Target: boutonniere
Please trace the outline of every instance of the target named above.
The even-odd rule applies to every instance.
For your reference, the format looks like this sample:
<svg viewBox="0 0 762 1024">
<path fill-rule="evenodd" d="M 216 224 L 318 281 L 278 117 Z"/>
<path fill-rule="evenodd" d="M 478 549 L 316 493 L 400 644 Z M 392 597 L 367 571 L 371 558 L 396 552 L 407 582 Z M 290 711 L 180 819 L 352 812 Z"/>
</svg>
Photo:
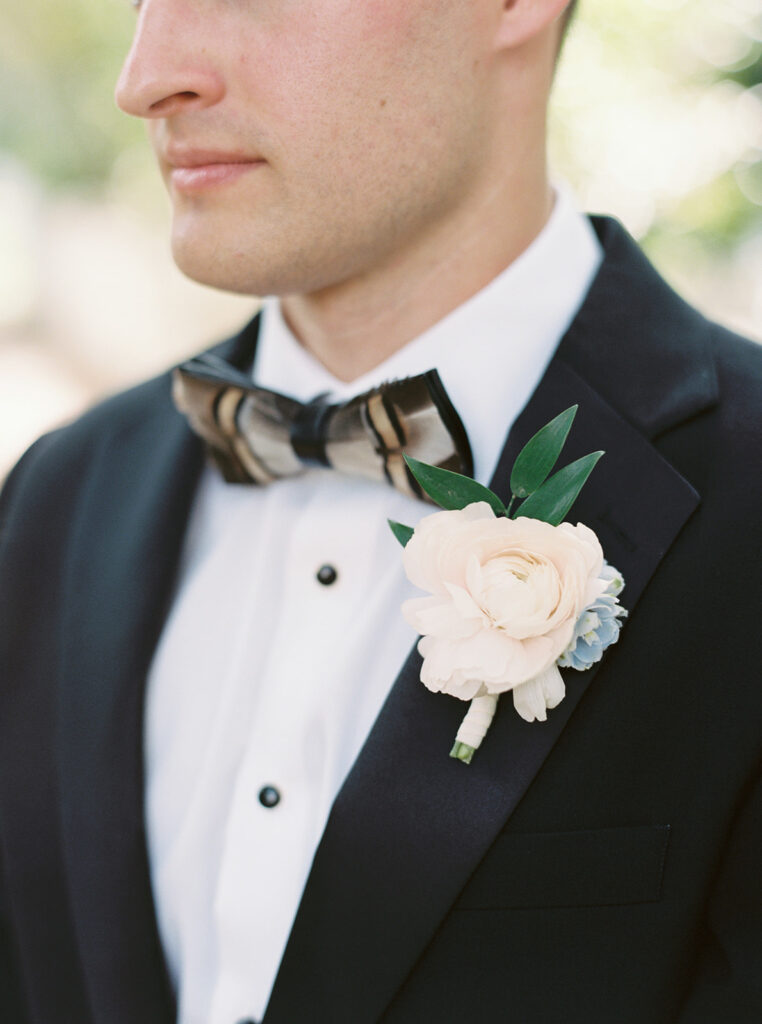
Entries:
<svg viewBox="0 0 762 1024">
<path fill-rule="evenodd" d="M 403 550 L 403 564 L 410 582 L 431 595 L 406 601 L 401 608 L 406 619 L 421 635 L 418 648 L 423 658 L 421 680 L 428 689 L 471 702 L 450 755 L 468 764 L 486 734 L 501 694 L 512 690 L 515 711 L 528 722 L 542 721 L 566 696 L 560 667 L 586 670 L 618 639 L 621 620 L 627 613 L 617 599 L 625 584 L 620 574 L 606 563 L 597 535 L 585 525 L 563 522 L 603 451 L 592 453 L 551 474 L 569 433 L 578 407 L 572 406 L 541 429 L 519 453 L 510 476 L 511 500 L 506 508 L 499 497 L 473 479 L 405 457 L 408 466 L 423 490 L 444 510 L 424 517 L 415 528 L 388 521 Z"/>
</svg>

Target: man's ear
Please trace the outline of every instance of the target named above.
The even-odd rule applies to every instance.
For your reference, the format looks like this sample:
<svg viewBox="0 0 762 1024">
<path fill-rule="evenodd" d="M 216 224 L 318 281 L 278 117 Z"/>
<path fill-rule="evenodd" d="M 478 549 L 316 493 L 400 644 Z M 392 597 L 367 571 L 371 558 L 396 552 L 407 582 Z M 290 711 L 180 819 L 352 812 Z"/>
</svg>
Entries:
<svg viewBox="0 0 762 1024">
<path fill-rule="evenodd" d="M 509 48 L 521 46 L 550 27 L 559 20 L 570 3 L 570 0 L 502 0 L 502 12 L 495 42 L 499 48 Z"/>
</svg>

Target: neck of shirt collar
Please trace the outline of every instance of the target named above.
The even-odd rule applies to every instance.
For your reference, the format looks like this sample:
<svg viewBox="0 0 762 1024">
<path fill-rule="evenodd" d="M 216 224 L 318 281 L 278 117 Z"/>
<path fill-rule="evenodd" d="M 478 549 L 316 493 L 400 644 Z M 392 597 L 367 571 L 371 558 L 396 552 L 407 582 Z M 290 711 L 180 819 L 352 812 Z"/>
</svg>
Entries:
<svg viewBox="0 0 762 1024">
<path fill-rule="evenodd" d="M 473 451 L 476 480 L 488 482 L 508 430 L 535 388 L 555 350 L 582 303 L 602 260 L 602 250 L 588 219 L 580 214 L 565 188 L 559 188 L 550 220 L 526 250 L 482 290 L 377 366 L 350 383 L 338 380 L 299 344 L 283 318 L 277 298 L 268 298 L 264 302 L 254 375 L 257 384 L 306 400 L 326 391 L 338 402 L 393 378 L 407 377 L 436 367 L 464 423 Z"/>
</svg>

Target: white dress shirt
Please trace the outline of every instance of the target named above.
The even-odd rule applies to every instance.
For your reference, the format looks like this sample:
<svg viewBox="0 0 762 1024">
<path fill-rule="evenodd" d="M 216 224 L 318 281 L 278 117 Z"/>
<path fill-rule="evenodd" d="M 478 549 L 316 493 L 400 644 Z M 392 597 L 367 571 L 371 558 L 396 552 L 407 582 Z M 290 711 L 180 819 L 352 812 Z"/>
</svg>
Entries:
<svg viewBox="0 0 762 1024">
<path fill-rule="evenodd" d="M 145 721 L 147 827 L 152 880 L 161 937 L 178 997 L 178 1024 L 230 1024 L 263 1016 L 316 849 L 335 798 L 416 638 L 400 614 L 400 604 L 415 592 L 403 575 L 399 546 L 386 525 L 387 517 L 412 525 L 434 509 L 381 485 L 318 468 L 263 488 L 228 484 L 210 467 L 201 478 L 187 536 L 177 592 L 150 670 Z M 468 431 L 478 480 L 488 483 L 509 428 L 538 383 L 558 343 L 579 308 L 602 258 L 592 227 L 562 192 L 547 225 L 528 249 L 483 290 L 397 353 L 350 385 L 338 381 L 297 343 L 284 322 L 276 300 L 265 301 L 254 375 L 258 383 L 305 400 L 327 390 L 341 400 L 383 381 L 436 368 Z M 316 575 L 323 565 L 335 569 L 336 581 L 320 583 Z"/>
</svg>

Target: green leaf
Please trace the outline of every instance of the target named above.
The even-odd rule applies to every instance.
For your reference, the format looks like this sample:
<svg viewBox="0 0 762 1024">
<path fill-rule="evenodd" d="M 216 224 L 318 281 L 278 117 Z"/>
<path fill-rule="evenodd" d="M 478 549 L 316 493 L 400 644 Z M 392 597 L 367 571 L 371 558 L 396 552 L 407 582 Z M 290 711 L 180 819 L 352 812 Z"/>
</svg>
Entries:
<svg viewBox="0 0 762 1024">
<path fill-rule="evenodd" d="M 577 460 L 556 473 L 522 503 L 515 515 L 542 520 L 555 526 L 560 524 L 570 509 L 599 459 L 605 452 L 597 451 Z"/>
<path fill-rule="evenodd" d="M 406 455 L 404 460 L 421 487 L 441 508 L 449 510 L 459 510 L 474 502 L 486 501 L 498 515 L 505 515 L 505 508 L 499 497 L 490 490 L 469 477 L 433 466 Z"/>
<path fill-rule="evenodd" d="M 414 529 L 408 526 L 389 519 L 387 521 L 395 537 L 404 548 L 413 535 Z"/>
<path fill-rule="evenodd" d="M 519 498 L 526 498 L 540 487 L 547 478 L 562 451 L 579 406 L 574 405 L 557 416 L 537 432 L 527 443 L 517 457 L 512 470 L 510 479 L 511 493 Z"/>
</svg>

